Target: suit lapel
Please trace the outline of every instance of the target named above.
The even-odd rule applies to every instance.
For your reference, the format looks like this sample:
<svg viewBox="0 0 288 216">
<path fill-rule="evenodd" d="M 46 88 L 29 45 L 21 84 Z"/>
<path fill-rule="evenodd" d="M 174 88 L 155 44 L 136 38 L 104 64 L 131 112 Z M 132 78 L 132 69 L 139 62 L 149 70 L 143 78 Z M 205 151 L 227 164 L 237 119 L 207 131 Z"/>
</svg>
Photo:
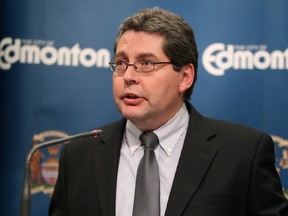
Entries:
<svg viewBox="0 0 288 216">
<path fill-rule="evenodd" d="M 198 112 L 191 107 L 187 106 L 190 113 L 190 123 L 185 140 L 183 148 L 171 190 L 169 198 L 165 215 L 168 216 L 182 215 L 182 213 L 193 196 L 197 190 L 215 156 L 217 152 L 217 147 L 210 142 L 209 143 L 209 138 L 215 136 L 207 126 L 203 122 L 203 118 Z"/>
<path fill-rule="evenodd" d="M 123 130 L 125 126 L 125 121 L 123 120 L 113 128 L 105 129 L 103 134 L 100 138 L 103 145 L 96 150 L 94 154 L 94 172 L 95 180 L 100 207 L 101 215 L 110 216 L 115 215 L 115 205 L 116 191 L 117 175 L 119 160 L 120 151 L 122 142 L 123 134 Z"/>
</svg>

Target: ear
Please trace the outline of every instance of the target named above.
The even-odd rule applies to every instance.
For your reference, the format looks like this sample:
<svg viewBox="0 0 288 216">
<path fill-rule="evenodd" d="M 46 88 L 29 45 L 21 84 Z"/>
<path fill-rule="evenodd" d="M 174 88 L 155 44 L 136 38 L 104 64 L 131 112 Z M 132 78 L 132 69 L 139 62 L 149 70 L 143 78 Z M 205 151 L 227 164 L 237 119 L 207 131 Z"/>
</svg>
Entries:
<svg viewBox="0 0 288 216">
<path fill-rule="evenodd" d="M 191 63 L 182 67 L 179 73 L 180 73 L 181 77 L 181 80 L 179 88 L 179 93 L 183 93 L 189 88 L 190 88 L 194 81 L 194 77 L 195 73 L 194 67 L 192 63 Z"/>
</svg>

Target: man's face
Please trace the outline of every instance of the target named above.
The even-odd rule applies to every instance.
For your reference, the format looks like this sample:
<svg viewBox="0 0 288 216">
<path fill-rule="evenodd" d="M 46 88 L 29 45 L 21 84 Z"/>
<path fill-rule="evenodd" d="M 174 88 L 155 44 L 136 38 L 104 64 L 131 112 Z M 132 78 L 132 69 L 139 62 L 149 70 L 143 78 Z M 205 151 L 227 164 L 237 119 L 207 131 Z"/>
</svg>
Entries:
<svg viewBox="0 0 288 216">
<path fill-rule="evenodd" d="M 182 105 L 183 101 L 182 96 L 184 92 L 191 85 L 184 81 L 187 74 L 186 75 L 185 69 L 179 72 L 173 71 L 173 64 L 161 64 L 155 65 L 155 69 L 153 72 L 139 73 L 134 70 L 133 66 L 129 66 L 126 72 L 121 74 L 114 72 L 113 77 L 113 93 L 115 102 L 117 107 L 124 117 L 131 121 L 141 130 L 152 130 L 156 129 L 173 117 Z M 145 32 L 137 32 L 130 30 L 123 34 L 119 41 L 115 55 L 115 61 L 123 61 L 132 64 L 137 61 L 146 60 L 157 62 L 170 62 L 170 60 L 165 54 L 162 47 L 165 40 L 165 37 L 156 34 Z"/>
</svg>

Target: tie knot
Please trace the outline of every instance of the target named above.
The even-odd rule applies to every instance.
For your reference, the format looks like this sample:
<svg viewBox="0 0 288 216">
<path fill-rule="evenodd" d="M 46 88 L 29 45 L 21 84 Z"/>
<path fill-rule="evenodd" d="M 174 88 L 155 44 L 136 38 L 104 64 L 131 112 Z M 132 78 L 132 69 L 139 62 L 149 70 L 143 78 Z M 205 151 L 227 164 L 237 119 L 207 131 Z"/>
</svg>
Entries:
<svg viewBox="0 0 288 216">
<path fill-rule="evenodd" d="M 159 143 L 159 142 L 158 138 L 156 134 L 152 132 L 145 132 L 141 134 L 139 139 L 140 139 L 142 145 L 147 149 L 152 148 L 154 150 L 157 146 Z"/>
</svg>

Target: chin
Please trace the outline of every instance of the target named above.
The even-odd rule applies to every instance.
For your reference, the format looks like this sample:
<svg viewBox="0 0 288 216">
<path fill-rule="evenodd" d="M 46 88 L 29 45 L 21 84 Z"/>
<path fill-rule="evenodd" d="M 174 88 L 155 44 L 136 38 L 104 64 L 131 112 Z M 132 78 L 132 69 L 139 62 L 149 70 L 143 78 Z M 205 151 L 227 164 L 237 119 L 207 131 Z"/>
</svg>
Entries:
<svg viewBox="0 0 288 216">
<path fill-rule="evenodd" d="M 139 114 L 139 113 L 124 111 L 126 112 L 122 112 L 123 117 L 125 117 L 127 119 L 131 120 L 136 119 L 134 120 L 141 118 Z"/>
<path fill-rule="evenodd" d="M 121 111 L 122 114 L 124 118 L 128 119 L 133 122 L 135 121 L 139 121 L 139 120 L 143 119 L 144 115 L 143 114 L 139 109 L 140 108 L 135 108 L 137 109 L 126 109 Z"/>
</svg>

